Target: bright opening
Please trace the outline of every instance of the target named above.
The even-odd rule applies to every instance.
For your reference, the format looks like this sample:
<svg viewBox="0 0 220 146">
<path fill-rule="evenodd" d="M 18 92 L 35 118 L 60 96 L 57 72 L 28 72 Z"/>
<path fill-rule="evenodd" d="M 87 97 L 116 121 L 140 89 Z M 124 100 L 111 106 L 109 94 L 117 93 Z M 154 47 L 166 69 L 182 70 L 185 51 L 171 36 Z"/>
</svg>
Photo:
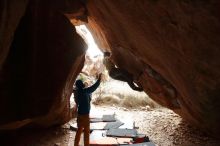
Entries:
<svg viewBox="0 0 220 146">
<path fill-rule="evenodd" d="M 79 25 L 81 26 L 76 26 L 77 33 L 81 35 L 84 39 L 88 45 L 87 55 L 89 56 L 93 59 L 98 56 L 104 55 L 103 54 L 98 47 L 95 42 L 90 32 L 85 25 Z"/>
</svg>

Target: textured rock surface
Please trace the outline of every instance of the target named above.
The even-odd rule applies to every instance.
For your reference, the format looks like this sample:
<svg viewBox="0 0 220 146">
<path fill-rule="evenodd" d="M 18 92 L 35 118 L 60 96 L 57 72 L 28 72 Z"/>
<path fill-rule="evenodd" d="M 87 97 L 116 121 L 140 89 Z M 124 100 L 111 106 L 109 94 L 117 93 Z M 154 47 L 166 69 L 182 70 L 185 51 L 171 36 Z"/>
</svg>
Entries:
<svg viewBox="0 0 220 146">
<path fill-rule="evenodd" d="M 9 0 L 11 1 L 5 0 L 1 0 L 0 3 L 0 42 L 0 66 L 2 65 L 7 56 L 11 42 L 12 41 L 14 32 L 19 22 L 25 11 L 28 0 L 23 0 L 18 3 L 17 0 Z M 20 10 L 18 11 L 14 12 L 16 11 L 14 10 Z"/>
<path fill-rule="evenodd" d="M 121 0 L 117 1 L 109 0 L 89 0 L 87 6 L 89 17 L 88 22 L 88 26 L 95 37 L 97 44 L 104 50 L 108 50 L 112 52 L 112 57 L 118 66 L 125 69 L 134 75 L 136 83 L 143 86 L 145 91 L 156 101 L 180 114 L 183 118 L 198 126 L 215 134 L 220 136 L 220 117 L 219 113 L 220 109 L 220 91 L 219 87 L 220 81 L 220 61 L 219 57 L 220 53 L 220 25 L 219 18 L 220 2 L 216 0 L 203 1 L 199 0 L 192 1 L 188 0 L 177 1 L 173 0 Z M 78 19 L 88 21 L 83 15 L 87 13 L 84 8 L 82 1 L 38 0 L 30 1 L 26 9 L 28 1 L 25 0 L 18 2 L 14 0 L 10 1 L 2 0 L 0 4 L 0 91 L 0 117 L 0 128 L 15 128 L 23 125 L 29 123 L 47 126 L 53 124 L 65 122 L 70 117 L 69 100 L 74 79 L 82 67 L 85 49 L 85 45 L 82 39 L 76 33 L 74 28 L 63 14 L 64 11 L 69 18 L 77 17 Z"/>
<path fill-rule="evenodd" d="M 1 67 L 0 74 L 0 104 L 0 129 L 4 129 L 17 128 L 28 123 L 42 126 L 46 126 L 63 123 L 69 120 L 71 116 L 70 105 L 69 99 L 72 92 L 72 87 L 76 76 L 83 66 L 84 57 L 85 51 L 87 46 L 83 40 L 76 32 L 75 28 L 70 22 L 59 10 L 62 10 L 62 8 L 57 7 L 56 3 L 41 1 L 35 0 L 37 1 L 31 1 L 26 9 L 25 15 L 22 18 L 15 32 L 13 40 L 8 54 L 4 63 Z M 3 54 L 5 54 L 3 49 Z"/>
<path fill-rule="evenodd" d="M 219 17 L 220 4 L 218 0 L 202 1 L 197 1 L 154 0 L 131 0 L 127 1 L 123 0 L 118 1 L 100 0 L 88 1 L 89 22 L 88 26 L 92 32 L 99 46 L 105 50 L 111 50 L 114 60 L 118 66 L 124 68 L 137 77 L 138 77 L 141 71 L 140 81 L 146 92 L 156 101 L 163 105 L 173 109 L 183 117 L 192 123 L 219 135 L 220 109 L 219 91 L 220 75 L 220 58 L 219 60 L 220 51 L 219 47 L 220 43 L 220 26 Z M 171 84 L 171 89 L 175 89 L 175 94 L 176 103 L 180 104 L 180 108 L 173 107 L 172 98 L 162 95 L 159 89 L 162 82 L 157 80 L 151 81 L 147 80 L 146 71 L 143 75 L 143 70 L 149 66 L 167 83 Z M 153 87 L 148 86 L 148 82 L 153 83 Z"/>
</svg>

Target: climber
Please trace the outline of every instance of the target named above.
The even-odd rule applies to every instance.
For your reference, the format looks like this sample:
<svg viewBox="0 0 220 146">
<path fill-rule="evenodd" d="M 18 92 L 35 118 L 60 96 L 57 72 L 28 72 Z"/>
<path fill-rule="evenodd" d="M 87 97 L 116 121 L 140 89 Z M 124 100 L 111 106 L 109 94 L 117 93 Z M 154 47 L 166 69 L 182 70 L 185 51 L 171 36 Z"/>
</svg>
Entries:
<svg viewBox="0 0 220 146">
<path fill-rule="evenodd" d="M 116 80 L 121 80 L 119 81 L 127 82 L 128 84 L 133 90 L 138 91 L 143 91 L 143 88 L 141 87 L 136 86 L 134 83 L 134 79 L 133 75 L 126 71 L 126 70 L 119 68 L 115 67 L 115 65 L 112 61 L 110 57 L 111 56 L 110 52 L 104 52 L 104 58 L 103 63 L 106 67 L 106 68 L 108 71 L 110 77 Z"/>
<path fill-rule="evenodd" d="M 82 82 L 82 80 L 77 80 L 75 84 L 76 85 L 76 89 L 74 92 L 74 99 L 76 103 L 77 107 L 78 116 L 77 117 L 77 126 L 78 128 L 75 137 L 75 141 L 74 146 L 78 146 L 80 141 L 81 133 L 84 132 L 84 144 L 85 146 L 89 146 L 89 142 L 90 126 L 90 121 L 89 117 L 90 109 L 91 93 L 95 91 L 98 87 L 100 84 L 102 74 L 99 74 L 98 79 L 93 85 L 89 87 L 85 87 L 85 83 Z"/>
</svg>

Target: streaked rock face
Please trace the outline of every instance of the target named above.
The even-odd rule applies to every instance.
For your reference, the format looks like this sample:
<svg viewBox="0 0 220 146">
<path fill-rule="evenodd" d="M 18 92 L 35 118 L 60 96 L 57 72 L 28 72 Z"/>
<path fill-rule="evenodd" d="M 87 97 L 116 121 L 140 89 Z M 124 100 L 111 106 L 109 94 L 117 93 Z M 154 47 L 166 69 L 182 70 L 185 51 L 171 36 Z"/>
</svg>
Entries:
<svg viewBox="0 0 220 146">
<path fill-rule="evenodd" d="M 85 51 L 87 46 L 81 37 L 76 32 L 75 28 L 65 16 L 53 5 L 48 0 L 48 3 L 43 1 L 31 1 L 27 7 L 22 19 L 19 20 L 19 24 L 16 29 L 13 40 L 4 63 L 1 67 L 0 86 L 0 117 L 0 129 L 17 128 L 26 124 L 31 124 L 41 126 L 46 126 L 63 123 L 67 121 L 71 118 L 71 115 L 69 99 L 72 92 L 73 84 L 76 77 L 83 65 Z"/>
<path fill-rule="evenodd" d="M 5 117 L 0 120 L 0 128 L 15 128 L 28 123 L 42 125 L 46 126 L 67 121 L 70 117 L 69 100 L 74 80 L 83 66 L 84 56 L 86 46 L 82 39 L 77 35 L 74 28 L 67 18 L 78 18 L 88 22 L 87 26 L 93 34 L 97 43 L 102 50 L 107 50 L 112 52 L 112 57 L 117 66 L 125 69 L 133 75 L 136 83 L 142 86 L 147 94 L 153 99 L 162 105 L 172 109 L 191 123 L 219 136 L 220 108 L 220 91 L 219 87 L 220 81 L 220 35 L 220 25 L 219 18 L 220 2 L 217 0 L 201 1 L 197 0 L 193 1 L 186 0 L 182 1 L 168 0 L 120 0 L 116 1 L 110 0 L 91 0 L 86 4 L 87 10 L 86 12 L 84 1 L 74 1 L 74 3 L 67 3 L 71 1 L 46 1 L 40 0 L 32 1 L 27 5 L 28 1 L 24 1 L 18 5 L 16 1 L 9 1 L 4 0 L 0 2 L 2 9 L 0 9 L 1 16 L 0 33 L 0 49 L 1 53 L 0 63 L 1 67 L 0 74 L 0 116 Z M 20 10 L 16 14 L 16 8 Z M 84 16 L 88 13 L 88 19 Z M 19 120 L 24 121 L 11 123 Z M 77 20 L 72 22 L 78 24 Z M 62 14 L 65 13 L 67 17 Z"/>
<path fill-rule="evenodd" d="M 134 0 L 124 1 L 94 0 L 88 2 L 87 6 L 89 14 L 89 21 L 88 25 L 100 47 L 112 52 L 114 60 L 118 66 L 127 70 L 139 79 L 139 82 L 150 96 L 159 103 L 179 113 L 183 118 L 200 127 L 216 134 L 220 135 L 219 130 L 220 114 L 219 116 L 220 106 L 220 89 L 219 85 L 220 81 L 220 48 L 220 23 L 219 21 L 220 17 L 219 12 L 220 4 L 218 0 L 204 1 L 176 1 L 172 0 L 168 1 L 164 0 Z M 153 76 L 150 74 L 153 70 Z"/>
</svg>

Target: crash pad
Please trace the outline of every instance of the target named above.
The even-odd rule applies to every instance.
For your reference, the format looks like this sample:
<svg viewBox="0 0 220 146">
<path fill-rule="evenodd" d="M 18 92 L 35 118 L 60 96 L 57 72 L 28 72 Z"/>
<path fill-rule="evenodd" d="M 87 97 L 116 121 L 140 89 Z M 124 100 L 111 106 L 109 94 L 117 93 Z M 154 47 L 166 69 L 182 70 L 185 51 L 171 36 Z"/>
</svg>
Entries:
<svg viewBox="0 0 220 146">
<path fill-rule="evenodd" d="M 116 121 L 115 114 L 111 115 L 104 115 L 102 116 L 103 122 L 112 122 Z"/>
<path fill-rule="evenodd" d="M 107 122 L 107 123 L 104 128 L 106 130 L 113 128 L 116 129 L 114 128 L 119 128 L 120 126 L 124 124 L 124 123 L 118 120 L 114 122 Z"/>
<path fill-rule="evenodd" d="M 97 116 L 94 115 L 90 117 L 90 122 L 94 123 L 95 122 L 115 122 L 116 121 L 115 114 L 111 114 L 113 115 L 102 115 L 100 118 L 100 115 L 95 115 Z"/>
<path fill-rule="evenodd" d="M 90 145 L 93 146 L 116 146 L 116 145 L 118 146 L 120 144 L 122 145 L 127 144 L 131 144 L 132 138 L 122 138 L 110 137 L 106 137 L 106 130 L 94 130 L 90 135 Z"/>
<path fill-rule="evenodd" d="M 150 142 L 146 142 L 142 143 L 134 144 L 128 144 L 122 146 L 156 146 L 154 143 Z M 121 145 L 121 144 L 120 143 L 120 145 Z"/>
<path fill-rule="evenodd" d="M 108 131 L 107 129 L 106 136 L 113 137 L 126 137 L 133 138 L 137 136 L 137 130 L 135 129 L 109 129 Z"/>
</svg>

